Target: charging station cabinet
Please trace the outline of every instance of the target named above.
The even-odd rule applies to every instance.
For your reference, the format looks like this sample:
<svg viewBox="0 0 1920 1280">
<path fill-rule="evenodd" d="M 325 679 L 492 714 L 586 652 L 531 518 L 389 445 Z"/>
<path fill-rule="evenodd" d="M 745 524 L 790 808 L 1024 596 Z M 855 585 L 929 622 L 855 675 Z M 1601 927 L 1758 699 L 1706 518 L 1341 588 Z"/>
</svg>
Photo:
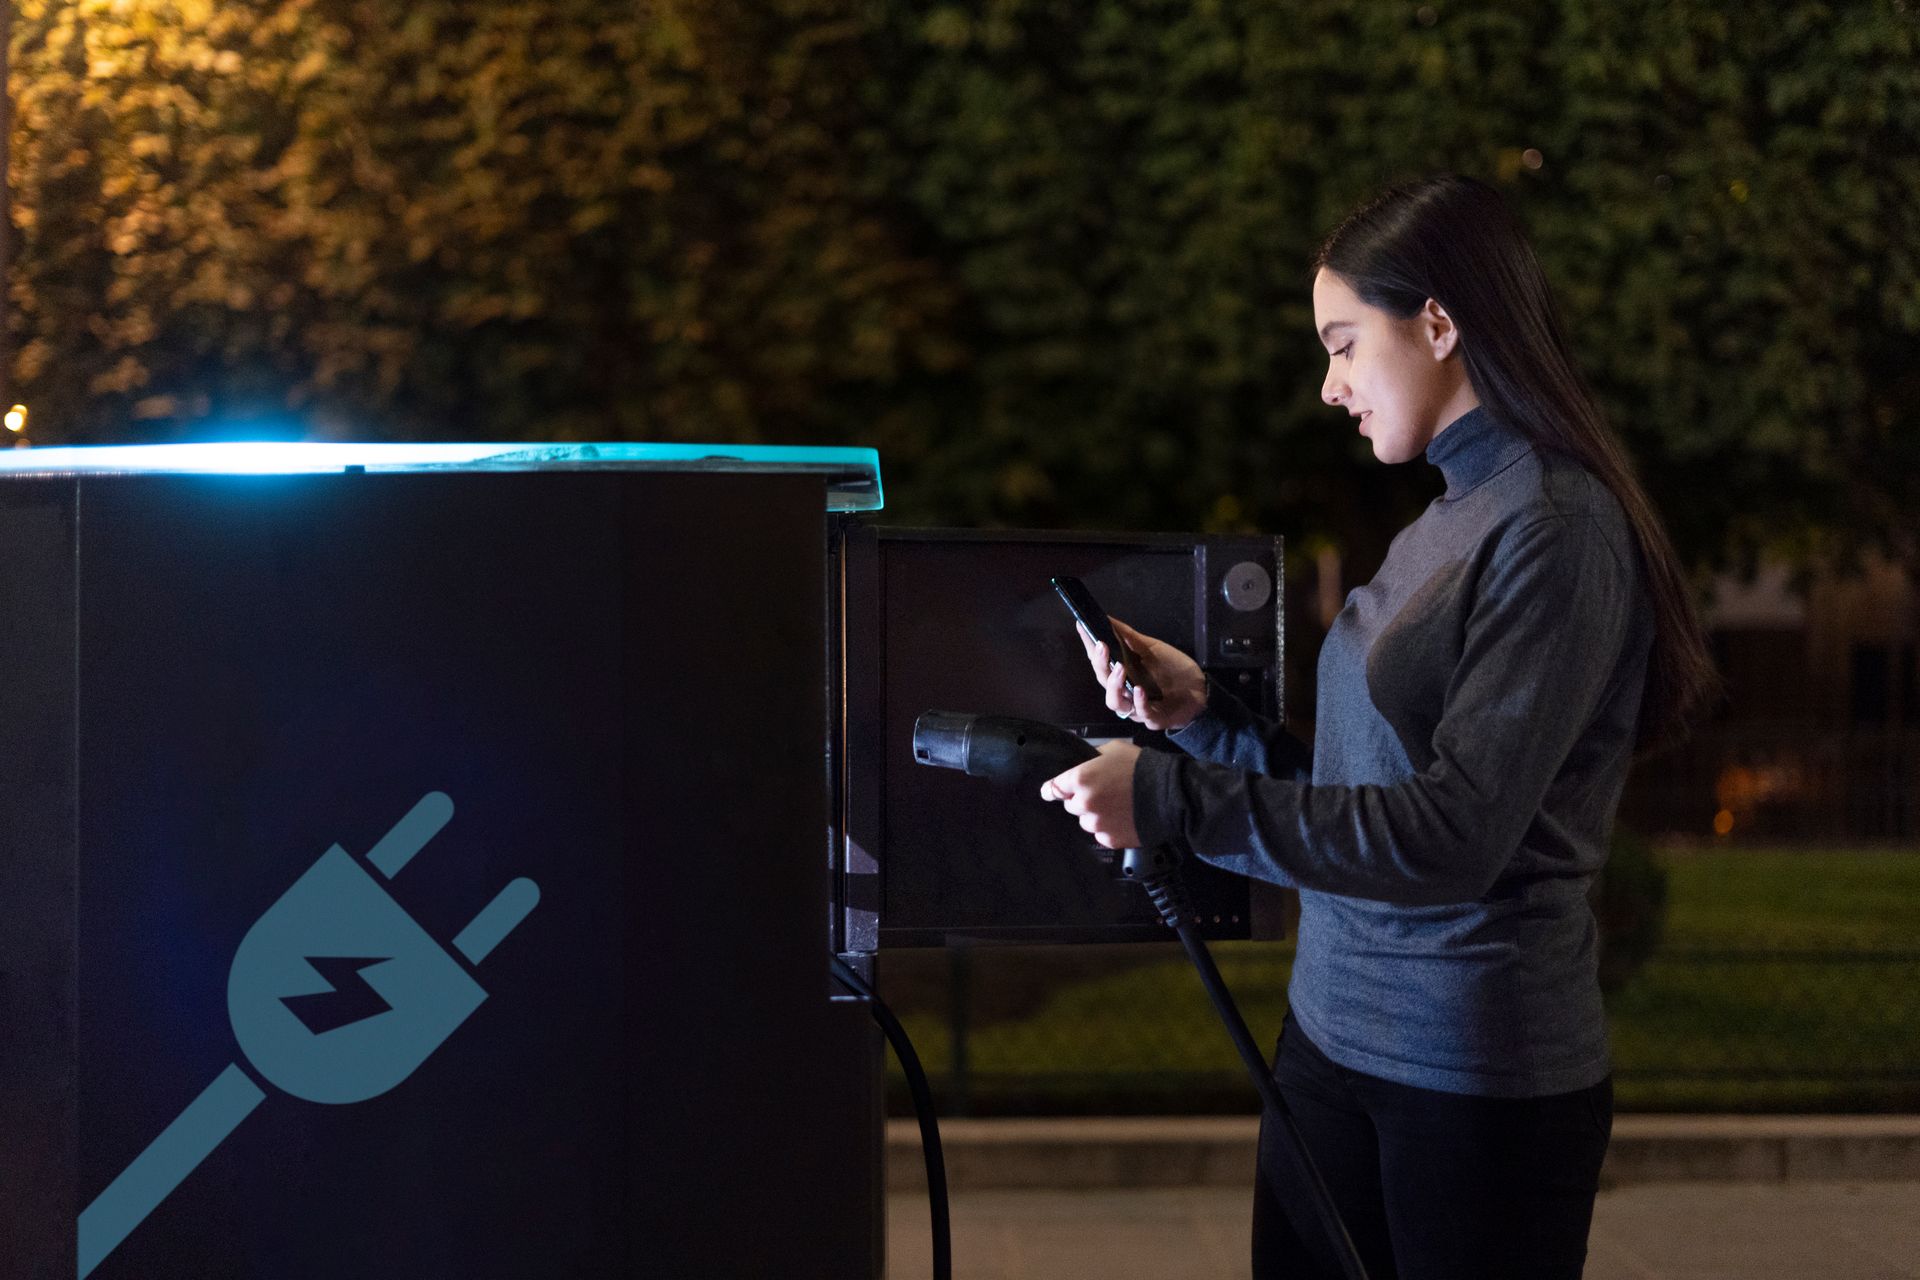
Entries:
<svg viewBox="0 0 1920 1280">
<path fill-rule="evenodd" d="M 0 1261 L 9 1280 L 477 1280 L 673 1276 L 878 1280 L 884 1273 L 883 1056 L 868 1004 L 829 979 L 834 953 L 873 977 L 885 949 L 950 943 L 1165 940 L 1150 904 L 1056 807 L 913 763 L 912 721 L 932 709 L 1040 718 L 1092 737 L 1147 733 L 1108 714 L 1048 576 L 1079 575 L 1113 613 L 1192 651 L 1213 677 L 1271 716 L 1283 713 L 1282 547 L 1275 538 L 909 530 L 878 527 L 879 464 L 870 451 L 681 446 L 315 446 L 250 460 L 248 475 L 144 450 L 39 450 L 0 462 L 0 751 L 9 785 L 0 813 Z M 1283 904 L 1198 864 L 1190 877 L 1206 937 L 1271 936 Z M 63 471 L 54 455 L 106 459 Z"/>
<path fill-rule="evenodd" d="M 0 686 L 0 750 L 10 785 L 0 813 L 0 1269 L 12 1280 L 70 1280 L 87 1270 L 88 1227 L 120 1237 L 90 1271 L 101 1280 L 529 1280 L 535 1277 L 877 1275 L 880 1045 L 863 1004 L 831 998 L 827 970 L 823 683 L 825 487 L 819 475 L 531 470 L 482 474 L 102 475 L 0 478 L 0 606 L 8 671 Z M 268 913 L 332 847 L 439 948 L 446 982 L 476 984 L 485 997 L 410 1071 L 410 1019 L 446 1019 L 439 992 L 414 990 L 393 945 L 368 931 L 375 899 L 292 925 Z M 270 1073 L 297 1079 L 299 1061 L 251 1062 L 235 1022 L 299 1017 L 319 1046 L 358 1035 L 334 1068 L 402 1076 L 379 1094 L 346 1104 L 293 1097 Z M 450 945 L 511 882 L 536 884 L 538 900 L 476 965 Z M 243 1009 L 240 967 L 314 961 L 305 1005 Z M 373 854 L 433 794 L 452 812 L 390 878 Z M 100 1205 L 124 1176 L 151 1210 Z M 263 1095 L 235 1121 L 215 1085 Z M 159 1143 L 162 1134 L 213 1146 L 195 1162 Z M 187 1170 L 157 1199 L 150 1183 Z"/>
</svg>

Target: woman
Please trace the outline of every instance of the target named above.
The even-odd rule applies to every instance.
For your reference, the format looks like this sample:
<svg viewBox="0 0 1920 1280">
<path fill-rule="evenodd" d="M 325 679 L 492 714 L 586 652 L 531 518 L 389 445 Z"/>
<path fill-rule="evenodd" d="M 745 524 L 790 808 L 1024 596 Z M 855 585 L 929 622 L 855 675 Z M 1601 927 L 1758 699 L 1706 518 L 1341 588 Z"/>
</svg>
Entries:
<svg viewBox="0 0 1920 1280">
<path fill-rule="evenodd" d="M 1588 885 L 1602 866 L 1623 782 L 1635 752 L 1675 740 L 1713 692 L 1716 679 L 1686 581 L 1658 519 L 1578 371 L 1540 268 L 1516 220 L 1488 185 L 1449 175 L 1391 189 L 1346 218 L 1314 259 L 1314 321 L 1330 362 L 1321 397 L 1348 412 L 1383 464 L 1424 458 L 1442 471 L 1447 491 L 1396 537 L 1376 578 L 1350 595 L 1322 645 L 1313 747 L 1253 713 L 1174 647 L 1115 623 L 1165 694 L 1150 703 L 1082 632 L 1111 708 L 1169 736 L 1184 756 L 1119 743 L 1042 786 L 1108 848 L 1183 841 L 1205 862 L 1300 890 L 1298 947 L 1274 1072 L 1372 1277 L 1579 1277 L 1613 1108 Z M 1276 1126 L 1262 1122 L 1254 1213 L 1255 1277 L 1342 1275 Z"/>
</svg>

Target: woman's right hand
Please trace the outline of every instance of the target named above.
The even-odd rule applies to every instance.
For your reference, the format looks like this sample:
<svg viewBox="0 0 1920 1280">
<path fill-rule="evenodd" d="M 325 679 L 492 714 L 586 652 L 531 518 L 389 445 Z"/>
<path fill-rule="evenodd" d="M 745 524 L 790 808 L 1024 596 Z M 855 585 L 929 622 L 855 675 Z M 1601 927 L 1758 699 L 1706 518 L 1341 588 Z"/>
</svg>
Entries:
<svg viewBox="0 0 1920 1280">
<path fill-rule="evenodd" d="M 1110 621 L 1120 639 L 1135 653 L 1135 660 L 1162 690 L 1162 698 L 1150 700 L 1137 686 L 1129 694 L 1123 690 L 1126 678 L 1124 666 L 1110 657 L 1104 644 L 1095 642 L 1084 626 L 1075 623 L 1097 680 L 1105 687 L 1107 707 L 1123 718 L 1133 719 L 1155 731 L 1173 731 L 1186 727 L 1206 709 L 1207 687 L 1206 675 L 1193 659 L 1172 645 L 1143 634 L 1110 615 Z"/>
</svg>

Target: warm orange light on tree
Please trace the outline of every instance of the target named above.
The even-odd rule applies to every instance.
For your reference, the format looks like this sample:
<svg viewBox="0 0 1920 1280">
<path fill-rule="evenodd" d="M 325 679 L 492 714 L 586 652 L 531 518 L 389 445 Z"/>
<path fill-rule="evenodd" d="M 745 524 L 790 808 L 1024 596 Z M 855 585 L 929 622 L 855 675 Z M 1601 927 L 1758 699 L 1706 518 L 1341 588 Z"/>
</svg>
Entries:
<svg viewBox="0 0 1920 1280">
<path fill-rule="evenodd" d="M 17 433 L 24 431 L 28 417 L 28 409 L 22 404 L 15 404 L 4 414 L 4 423 L 8 430 Z"/>
</svg>

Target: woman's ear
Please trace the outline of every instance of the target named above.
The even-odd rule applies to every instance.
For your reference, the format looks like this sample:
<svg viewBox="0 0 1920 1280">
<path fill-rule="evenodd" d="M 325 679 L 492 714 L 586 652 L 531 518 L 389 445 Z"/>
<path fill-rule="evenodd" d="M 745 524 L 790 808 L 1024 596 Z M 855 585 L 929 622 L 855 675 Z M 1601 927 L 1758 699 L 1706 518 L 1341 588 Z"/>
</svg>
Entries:
<svg viewBox="0 0 1920 1280">
<path fill-rule="evenodd" d="M 1444 308 L 1434 299 L 1428 298 L 1420 313 L 1421 331 L 1436 361 L 1444 361 L 1452 355 L 1458 346 L 1459 331 Z"/>
</svg>

